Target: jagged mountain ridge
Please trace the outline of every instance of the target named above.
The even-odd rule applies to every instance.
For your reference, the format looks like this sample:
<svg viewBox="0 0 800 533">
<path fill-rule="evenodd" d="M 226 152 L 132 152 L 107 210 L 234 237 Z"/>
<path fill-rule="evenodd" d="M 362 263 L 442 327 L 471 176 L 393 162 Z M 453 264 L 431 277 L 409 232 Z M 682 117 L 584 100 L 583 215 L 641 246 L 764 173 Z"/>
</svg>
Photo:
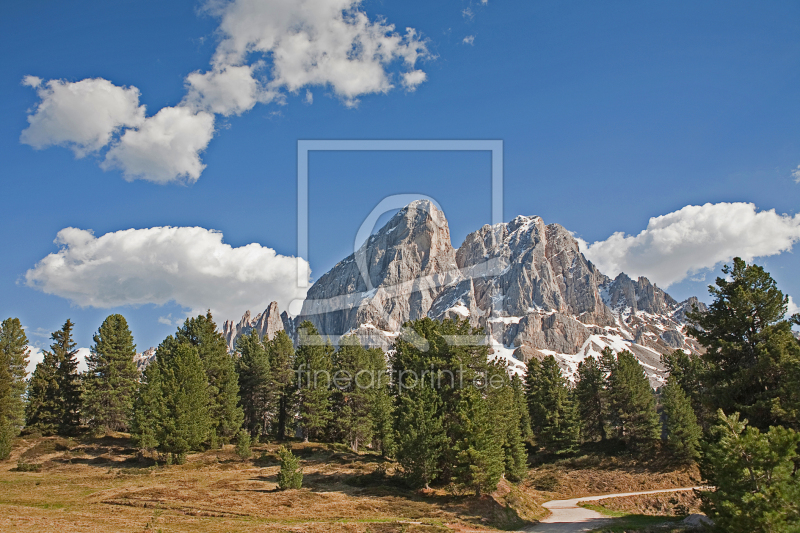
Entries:
<svg viewBox="0 0 800 533">
<path fill-rule="evenodd" d="M 458 250 L 453 248 L 445 215 L 428 201 L 415 201 L 400 211 L 353 254 L 342 260 L 316 281 L 310 289 L 300 315 L 293 320 L 287 316 L 277 324 L 277 303 L 252 319 L 248 311 L 238 325 L 227 321 L 223 329 L 230 349 L 238 336 L 255 327 L 265 331 L 292 330 L 305 319 L 312 321 L 321 333 L 335 339 L 344 334 L 358 334 L 364 343 L 388 349 L 405 321 L 428 316 L 438 319 L 456 317 L 466 318 L 489 333 L 496 356 L 504 358 L 513 372 L 524 372 L 524 363 L 530 358 L 553 354 L 568 373 L 573 374 L 579 361 L 608 347 L 616 351 L 628 348 L 641 361 L 655 386 L 665 379 L 659 356 L 680 347 L 694 352 L 700 348 L 683 334 L 685 314 L 694 305 L 705 308 L 695 297 L 680 303 L 645 278 L 634 280 L 621 273 L 613 280 L 601 273 L 580 251 L 576 238 L 559 224 L 546 225 L 540 217 L 519 216 L 510 222 L 485 226 L 467 236 Z"/>
</svg>

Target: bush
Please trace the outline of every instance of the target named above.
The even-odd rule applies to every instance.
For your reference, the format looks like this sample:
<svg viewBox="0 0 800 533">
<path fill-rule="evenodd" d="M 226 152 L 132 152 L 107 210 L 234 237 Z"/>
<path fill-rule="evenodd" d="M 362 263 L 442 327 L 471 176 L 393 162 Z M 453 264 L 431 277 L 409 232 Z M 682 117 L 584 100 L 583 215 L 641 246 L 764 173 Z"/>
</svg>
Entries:
<svg viewBox="0 0 800 533">
<path fill-rule="evenodd" d="M 244 460 L 248 459 L 252 456 L 251 445 L 251 441 L 250 434 L 245 429 L 240 430 L 238 435 L 236 449 L 235 448 L 236 453 L 240 458 Z"/>
<path fill-rule="evenodd" d="M 280 490 L 295 489 L 301 488 L 303 475 L 302 471 L 299 467 L 299 461 L 290 450 L 282 445 L 278 452 L 280 459 L 280 471 L 278 475 L 278 485 Z"/>
<path fill-rule="evenodd" d="M 27 463 L 20 461 L 17 465 L 16 471 L 21 472 L 39 472 L 43 466 L 41 464 Z"/>
</svg>

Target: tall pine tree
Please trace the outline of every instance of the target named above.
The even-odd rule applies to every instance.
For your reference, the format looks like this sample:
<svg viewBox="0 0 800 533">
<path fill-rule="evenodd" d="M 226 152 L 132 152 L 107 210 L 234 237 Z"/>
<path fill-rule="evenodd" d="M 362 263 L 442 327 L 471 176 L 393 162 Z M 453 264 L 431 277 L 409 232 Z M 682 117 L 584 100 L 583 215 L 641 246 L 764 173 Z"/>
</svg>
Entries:
<svg viewBox="0 0 800 533">
<path fill-rule="evenodd" d="M 84 381 L 84 415 L 91 427 L 102 430 L 127 431 L 132 413 L 134 396 L 138 386 L 139 374 L 133 359 L 136 349 L 127 321 L 122 315 L 114 314 L 106 318 L 93 338 L 94 344 L 86 361 L 88 369 Z"/>
<path fill-rule="evenodd" d="M 527 474 L 527 453 L 524 442 L 524 426 L 527 421 L 527 428 L 530 432 L 529 418 L 524 402 L 524 398 L 521 402 L 516 394 L 522 393 L 520 380 L 515 374 L 512 379 L 505 364 L 495 363 L 489 366 L 489 374 L 487 382 L 487 399 L 491 418 L 498 426 L 498 435 L 502 447 L 504 462 L 504 473 L 509 480 L 516 482 L 524 479 Z"/>
<path fill-rule="evenodd" d="M 78 429 L 80 422 L 81 396 L 81 381 L 77 371 L 77 355 L 76 344 L 72 338 L 73 323 L 68 319 L 62 328 L 52 334 L 51 351 L 44 351 L 43 361 L 37 364 L 30 381 L 28 391 L 28 405 L 26 411 L 26 425 L 45 434 L 72 434 Z"/>
<path fill-rule="evenodd" d="M 277 422 L 276 435 L 279 440 L 284 440 L 286 436 L 286 428 L 289 421 L 293 416 L 292 407 L 292 395 L 295 377 L 295 373 L 293 368 L 295 355 L 293 343 L 291 339 L 285 331 L 281 330 L 276 333 L 272 339 L 265 343 L 265 348 L 268 354 L 270 366 L 270 391 L 277 403 Z"/>
<path fill-rule="evenodd" d="M 10 453 L 13 439 L 17 436 L 24 422 L 24 397 L 26 386 L 26 369 L 29 355 L 28 340 L 18 318 L 9 318 L 0 323 L 0 460 L 7 459 Z"/>
<path fill-rule="evenodd" d="M 187 342 L 197 349 L 207 379 L 209 390 L 209 409 L 213 423 L 212 444 L 222 444 L 230 442 L 238 433 L 243 421 L 244 416 L 239 403 L 239 386 L 233 357 L 228 353 L 225 339 L 219 331 L 209 311 L 205 316 L 201 315 L 194 318 L 188 318 L 174 336 L 168 337 L 162 344 L 161 349 L 170 350 L 179 344 Z"/>
<path fill-rule="evenodd" d="M 699 457 L 700 445 L 700 440 L 702 436 L 702 431 L 698 423 L 689 398 L 684 391 L 676 377 L 670 376 L 667 383 L 662 392 L 663 414 L 665 419 L 666 441 L 667 447 L 674 458 L 682 462 L 690 463 Z"/>
<path fill-rule="evenodd" d="M 377 369 L 372 368 L 373 361 L 368 350 L 363 347 L 356 336 L 346 336 L 340 339 L 340 345 L 333 358 L 333 405 L 337 436 L 355 452 L 362 446 L 371 443 L 374 432 L 373 405 L 375 398 L 375 382 Z"/>
<path fill-rule="evenodd" d="M 575 396 L 577 400 L 582 429 L 582 437 L 584 441 L 603 441 L 607 438 L 605 424 L 606 413 L 605 409 L 606 397 L 605 390 L 606 378 L 598 360 L 593 357 L 588 357 L 578 364 Z"/>
<path fill-rule="evenodd" d="M 296 352 L 295 361 L 295 369 L 298 376 L 297 389 L 298 393 L 300 422 L 304 440 L 319 439 L 325 436 L 332 417 L 331 410 L 331 378 L 333 349 L 329 342 L 323 340 L 316 329 L 310 321 L 305 321 L 300 326 L 302 338 L 306 339 L 305 343 L 300 345 Z"/>
<path fill-rule="evenodd" d="M 722 269 L 727 278 L 717 278 L 715 286 L 708 287 L 714 299 L 706 313 L 695 312 L 687 314 L 693 326 L 688 329 L 689 334 L 695 337 L 706 350 L 701 356 L 705 366 L 702 380 L 704 387 L 704 400 L 710 413 L 720 409 L 728 413 L 740 412 L 751 420 L 753 425 L 763 430 L 770 426 L 780 424 L 800 429 L 800 399 L 795 388 L 797 372 L 800 368 L 800 346 L 791 331 L 791 321 L 785 319 L 789 298 L 779 290 L 773 278 L 760 266 L 746 264 L 741 258 L 735 258 L 732 266 L 727 265 Z"/>
<path fill-rule="evenodd" d="M 441 473 L 441 463 L 448 440 L 443 425 L 441 400 L 436 391 L 425 383 L 408 381 L 408 388 L 400 398 L 396 413 L 397 417 L 397 459 L 403 469 L 407 482 L 413 486 L 427 486 Z"/>
<path fill-rule="evenodd" d="M 547 356 L 541 362 L 534 358 L 529 361 L 526 377 L 527 398 L 533 431 L 538 445 L 552 453 L 567 453 L 575 450 L 579 443 L 580 433 L 580 424 L 576 405 L 558 364 L 553 356 Z"/>
<path fill-rule="evenodd" d="M 655 398 L 647 377 L 642 367 L 633 354 L 627 351 L 618 353 L 608 378 L 609 408 L 612 419 L 616 425 L 617 437 L 621 440 L 631 449 L 641 451 L 650 447 L 660 436 L 660 422 L 655 406 Z"/>
<path fill-rule="evenodd" d="M 249 334 L 239 337 L 236 342 L 236 352 L 239 356 L 235 363 L 238 376 L 240 401 L 244 416 L 244 426 L 250 435 L 266 434 L 268 425 L 275 415 L 274 411 L 276 400 L 270 387 L 271 381 L 270 363 L 268 353 L 259 337 L 258 331 L 254 327 Z"/>
</svg>

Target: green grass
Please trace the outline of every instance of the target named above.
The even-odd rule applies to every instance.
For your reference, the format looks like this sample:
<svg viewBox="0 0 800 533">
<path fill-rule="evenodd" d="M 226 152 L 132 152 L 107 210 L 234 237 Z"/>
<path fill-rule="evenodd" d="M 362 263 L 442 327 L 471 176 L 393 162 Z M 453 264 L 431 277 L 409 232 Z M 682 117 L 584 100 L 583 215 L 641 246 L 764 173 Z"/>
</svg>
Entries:
<svg viewBox="0 0 800 533">
<path fill-rule="evenodd" d="M 643 529 L 667 523 L 674 523 L 682 521 L 682 517 L 656 516 L 633 514 L 608 509 L 600 505 L 585 503 L 581 503 L 580 506 L 600 513 L 604 515 L 615 519 L 613 522 L 605 526 L 592 530 L 592 532 L 599 533 L 625 533 L 634 530 Z"/>
</svg>

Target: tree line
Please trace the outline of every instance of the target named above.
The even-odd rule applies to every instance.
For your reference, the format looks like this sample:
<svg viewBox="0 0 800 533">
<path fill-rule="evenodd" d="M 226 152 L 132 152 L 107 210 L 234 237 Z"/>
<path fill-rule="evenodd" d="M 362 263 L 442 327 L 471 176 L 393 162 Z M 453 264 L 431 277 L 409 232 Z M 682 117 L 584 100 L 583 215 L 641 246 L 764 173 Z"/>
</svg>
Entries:
<svg viewBox="0 0 800 533">
<path fill-rule="evenodd" d="M 281 330 L 270 340 L 253 331 L 239 338 L 231 355 L 210 313 L 191 318 L 158 346 L 155 359 L 140 376 L 133 362 L 136 347 L 124 316 L 109 315 L 94 336 L 86 374 L 78 374 L 71 320 L 52 335 L 53 343 L 26 383 L 27 340 L 17 318 L 4 321 L 0 330 L 0 456 L 7 457 L 12 440 L 23 426 L 43 434 L 69 434 L 81 429 L 129 431 L 138 447 L 182 462 L 189 451 L 213 448 L 235 441 L 297 438 L 344 443 L 355 451 L 370 449 L 397 460 L 409 485 L 449 484 L 482 494 L 493 490 L 502 477 L 516 482 L 526 476 L 529 454 L 572 454 L 588 443 L 605 442 L 634 454 L 662 454 L 680 462 L 700 461 L 704 474 L 718 489 L 703 495 L 707 512 L 731 531 L 783 531 L 781 524 L 800 518 L 797 476 L 800 418 L 800 344 L 792 332 L 792 324 L 800 324 L 800 316 L 785 317 L 788 300 L 765 269 L 736 259 L 709 290 L 714 300 L 707 312 L 691 311 L 685 333 L 697 339 L 705 351 L 697 355 L 678 350 L 661 358 L 670 377 L 655 391 L 632 352 L 606 350 L 581 362 L 571 383 L 552 356 L 530 359 L 524 381 L 491 358 L 488 346 L 463 346 L 451 339 L 482 334 L 465 321 L 437 321 L 426 318 L 407 323 L 389 353 L 362 346 L 356 337 L 343 337 L 336 348 L 305 321 L 299 328 L 303 342 L 298 346 Z M 742 502 L 748 502 L 748 521 L 742 518 Z"/>
</svg>

